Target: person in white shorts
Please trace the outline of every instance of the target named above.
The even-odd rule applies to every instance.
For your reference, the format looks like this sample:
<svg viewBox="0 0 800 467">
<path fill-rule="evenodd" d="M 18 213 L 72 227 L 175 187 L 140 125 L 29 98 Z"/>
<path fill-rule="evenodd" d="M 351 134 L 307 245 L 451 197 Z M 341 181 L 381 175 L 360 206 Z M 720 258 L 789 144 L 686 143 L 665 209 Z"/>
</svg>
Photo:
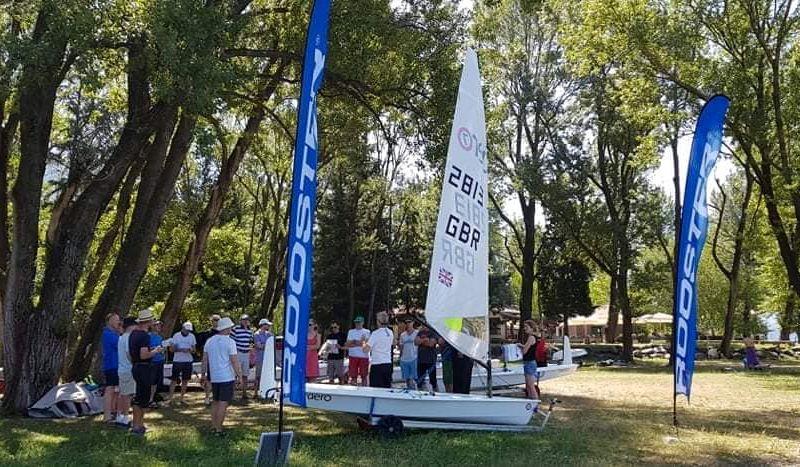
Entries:
<svg viewBox="0 0 800 467">
<path fill-rule="evenodd" d="M 129 338 L 132 331 L 136 324 L 135 318 L 131 317 L 126 317 L 123 321 L 123 332 L 118 341 L 118 355 L 119 359 L 118 368 L 119 385 L 118 408 L 118 414 L 116 420 L 116 424 L 126 427 L 130 426 L 130 420 L 128 416 L 132 397 L 136 391 L 136 384 L 133 378 L 132 371 L 132 364 L 129 351 Z"/>
</svg>

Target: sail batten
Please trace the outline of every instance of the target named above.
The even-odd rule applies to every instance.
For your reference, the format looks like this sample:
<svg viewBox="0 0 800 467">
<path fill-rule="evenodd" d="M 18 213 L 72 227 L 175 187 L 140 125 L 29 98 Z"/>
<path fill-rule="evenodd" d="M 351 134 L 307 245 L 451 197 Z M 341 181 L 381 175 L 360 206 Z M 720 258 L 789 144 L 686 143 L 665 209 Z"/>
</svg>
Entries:
<svg viewBox="0 0 800 467">
<path fill-rule="evenodd" d="M 449 144 L 433 250 L 426 303 L 426 319 L 433 328 L 458 351 L 474 359 L 484 361 L 488 360 L 489 340 L 488 305 L 488 171 L 485 118 L 477 55 L 474 50 L 468 48 L 465 57 Z"/>
</svg>

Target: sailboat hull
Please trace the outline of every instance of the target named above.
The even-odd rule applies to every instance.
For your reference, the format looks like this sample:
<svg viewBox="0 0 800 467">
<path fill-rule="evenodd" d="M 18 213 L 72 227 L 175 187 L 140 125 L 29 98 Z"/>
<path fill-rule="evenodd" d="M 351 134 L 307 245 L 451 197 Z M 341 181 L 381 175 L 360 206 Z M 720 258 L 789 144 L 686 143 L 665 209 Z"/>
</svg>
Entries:
<svg viewBox="0 0 800 467">
<path fill-rule="evenodd" d="M 528 425 L 540 401 L 520 398 L 496 397 L 490 398 L 478 395 L 446 394 L 442 393 L 430 394 L 425 392 L 400 389 L 389 389 L 319 384 L 306 384 L 307 407 L 317 409 L 349 413 L 356 415 L 377 417 L 394 416 L 410 420 L 427 420 L 436 422 L 511 425 Z"/>
</svg>

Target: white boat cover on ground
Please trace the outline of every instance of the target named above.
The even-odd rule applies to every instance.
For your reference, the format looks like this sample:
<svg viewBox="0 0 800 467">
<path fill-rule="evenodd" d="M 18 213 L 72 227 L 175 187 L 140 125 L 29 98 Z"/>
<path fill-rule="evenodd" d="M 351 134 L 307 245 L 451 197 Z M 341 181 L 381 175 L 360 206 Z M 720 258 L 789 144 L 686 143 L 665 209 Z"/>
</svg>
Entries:
<svg viewBox="0 0 800 467">
<path fill-rule="evenodd" d="M 28 409 L 28 416 L 35 418 L 73 418 L 81 416 L 95 415 L 102 412 L 103 402 L 99 390 L 89 390 L 84 383 L 66 383 L 54 387 L 44 395 L 41 399 Z"/>
<path fill-rule="evenodd" d="M 484 109 L 477 55 L 473 49 L 467 49 L 458 95 L 446 162 L 431 264 L 425 310 L 428 323 L 458 351 L 478 361 L 488 362 L 488 210 L 488 171 Z"/>
</svg>

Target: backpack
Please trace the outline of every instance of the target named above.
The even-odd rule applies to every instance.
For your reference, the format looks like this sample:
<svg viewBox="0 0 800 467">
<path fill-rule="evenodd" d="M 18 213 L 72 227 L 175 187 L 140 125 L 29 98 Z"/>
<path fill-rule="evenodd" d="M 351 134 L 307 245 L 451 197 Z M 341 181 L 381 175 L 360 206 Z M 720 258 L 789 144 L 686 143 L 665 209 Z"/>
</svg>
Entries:
<svg viewBox="0 0 800 467">
<path fill-rule="evenodd" d="M 547 346 L 546 341 L 544 337 L 539 337 L 536 342 L 535 349 L 534 353 L 535 359 L 538 365 L 546 364 L 548 359 L 547 352 Z"/>
</svg>

